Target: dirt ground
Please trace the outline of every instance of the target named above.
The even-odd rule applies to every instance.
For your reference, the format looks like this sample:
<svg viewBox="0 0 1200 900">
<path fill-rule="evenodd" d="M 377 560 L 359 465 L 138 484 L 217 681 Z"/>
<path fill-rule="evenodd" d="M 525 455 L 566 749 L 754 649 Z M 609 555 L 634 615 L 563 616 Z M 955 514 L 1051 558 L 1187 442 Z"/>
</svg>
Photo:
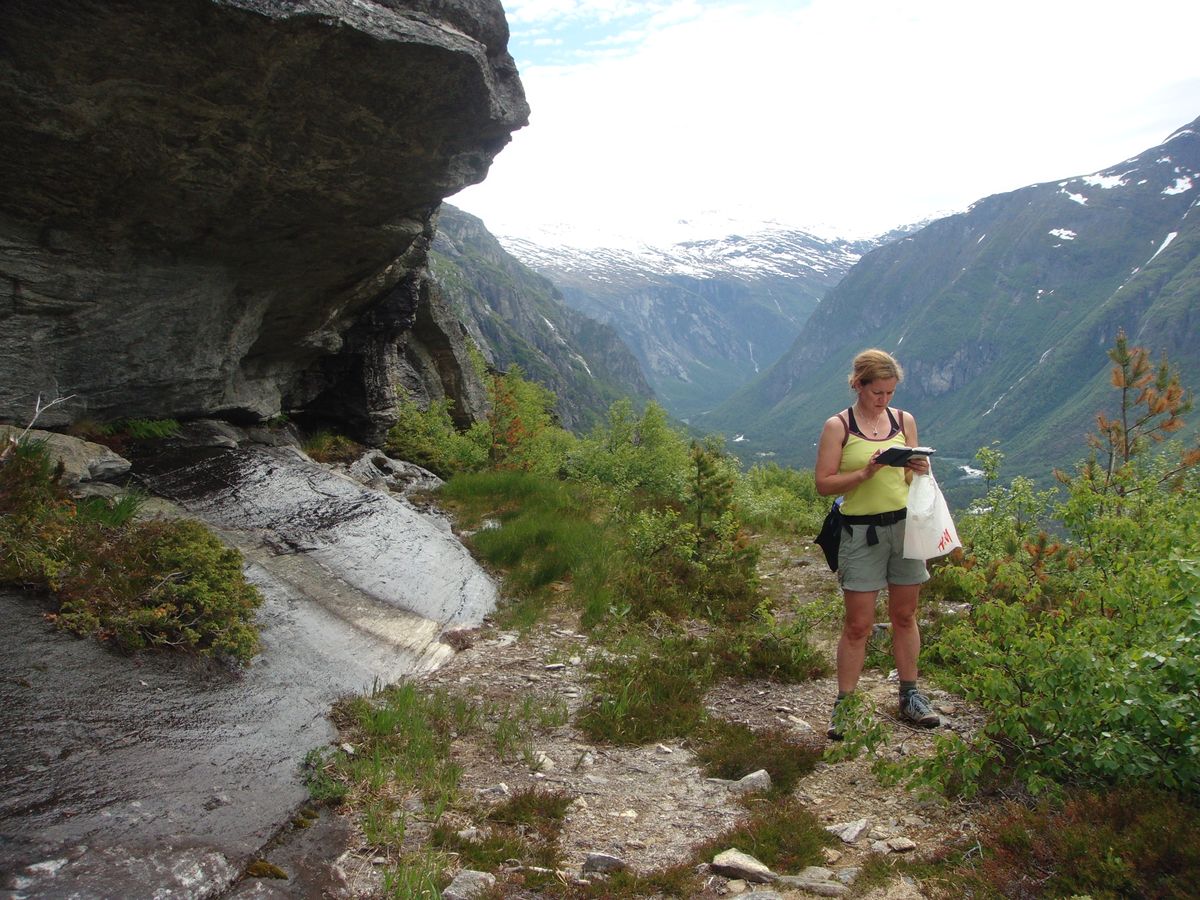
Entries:
<svg viewBox="0 0 1200 900">
<path fill-rule="evenodd" d="M 589 853 L 610 853 L 640 873 L 674 865 L 686 859 L 690 848 L 721 833 L 747 814 L 731 785 L 706 778 L 683 743 L 667 742 L 634 748 L 591 745 L 571 723 L 533 734 L 531 751 L 501 759 L 490 742 L 459 740 L 454 757 L 463 768 L 461 792 L 486 804 L 535 785 L 575 796 L 560 839 L 564 879 L 579 878 Z M 472 644 L 441 669 L 421 679 L 429 688 L 444 687 L 474 700 L 500 706 L 517 706 L 530 696 L 538 703 L 564 702 L 572 714 L 588 699 L 586 660 L 593 650 L 568 612 L 561 612 L 522 635 L 487 626 L 468 636 Z M 822 762 L 796 786 L 795 793 L 827 826 L 867 819 L 869 824 L 859 839 L 827 854 L 826 864 L 835 874 L 859 867 L 891 837 L 907 853 L 926 856 L 949 842 L 959 842 L 974 830 L 973 809 L 940 800 L 920 800 L 902 788 L 880 785 L 865 758 L 832 764 Z M 821 748 L 837 683 L 831 677 L 789 686 L 766 681 L 720 682 L 706 695 L 706 707 L 714 714 L 757 728 L 783 726 Z M 759 569 L 766 589 L 780 609 L 837 596 L 837 586 L 818 549 L 804 542 L 777 541 L 764 546 Z M 920 754 L 932 747 L 933 734 L 895 721 L 897 685 L 888 673 L 867 669 L 859 687 L 872 695 L 890 732 L 890 753 Z M 351 849 L 340 862 L 355 895 L 368 896 L 378 888 L 377 873 L 385 861 L 364 850 Z M 974 726 L 960 704 L 944 693 L 925 685 L 947 728 L 964 730 Z M 873 898 L 917 898 L 925 895 L 909 880 L 901 880 L 867 895 Z M 703 897 L 728 896 L 742 889 L 741 884 L 713 875 Z M 821 644 L 832 660 L 838 622 L 830 622 Z M 811 895 L 770 885 L 783 897 Z M 420 842 L 421 828 L 410 826 L 409 839 Z"/>
</svg>

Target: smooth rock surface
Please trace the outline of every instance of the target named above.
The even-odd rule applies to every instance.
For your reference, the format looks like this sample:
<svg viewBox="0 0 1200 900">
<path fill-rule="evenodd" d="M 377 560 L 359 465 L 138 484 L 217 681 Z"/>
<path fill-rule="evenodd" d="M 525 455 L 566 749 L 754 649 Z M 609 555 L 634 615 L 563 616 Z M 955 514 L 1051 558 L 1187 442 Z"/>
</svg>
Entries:
<svg viewBox="0 0 1200 900">
<path fill-rule="evenodd" d="M 312 462 L 290 448 L 185 448 L 138 463 L 137 473 L 155 493 L 169 498 L 212 525 L 233 532 L 236 543 L 246 552 L 255 553 L 255 544 L 276 553 L 274 569 L 288 571 L 297 584 L 315 585 L 324 580 L 322 603 L 356 627 L 424 654 L 443 628 L 477 625 L 497 601 L 496 587 L 456 538 L 410 506 Z M 363 605 L 358 594 L 374 598 L 375 604 Z"/>
<path fill-rule="evenodd" d="M 435 666 L 452 652 L 437 639 L 443 628 L 477 624 L 495 601 L 495 587 L 453 536 L 398 500 L 330 472 L 286 448 L 233 450 L 205 446 L 136 462 L 145 479 L 244 551 L 249 577 L 265 596 L 259 615 L 262 651 L 245 671 L 231 672 L 216 664 L 167 653 L 118 657 L 95 642 L 58 633 L 42 618 L 39 598 L 0 591 L 0 619 L 6 623 L 8 651 L 0 657 L 0 889 L 30 897 L 206 898 L 224 892 L 306 798 L 299 766 L 310 749 L 328 744 L 334 733 L 326 715 L 333 701 Z M 257 887 L 281 897 L 282 883 Z"/>
</svg>

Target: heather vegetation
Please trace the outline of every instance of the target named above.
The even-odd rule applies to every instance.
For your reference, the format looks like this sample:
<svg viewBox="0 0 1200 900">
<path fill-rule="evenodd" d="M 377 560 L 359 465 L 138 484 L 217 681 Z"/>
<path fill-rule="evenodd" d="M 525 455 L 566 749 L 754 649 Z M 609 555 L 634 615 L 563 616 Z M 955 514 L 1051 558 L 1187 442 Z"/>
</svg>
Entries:
<svg viewBox="0 0 1200 900">
<path fill-rule="evenodd" d="M 934 577 L 925 593 L 925 676 L 985 714 L 984 724 L 975 734 L 944 733 L 930 757 L 885 753 L 889 734 L 866 698 L 855 696 L 845 741 L 825 754 L 831 762 L 867 751 L 880 777 L 977 803 L 998 803 L 981 847 L 918 862 L 879 861 L 864 874 L 863 887 L 900 869 L 947 895 L 1048 896 L 1059 890 L 1096 896 L 1184 896 L 1200 865 L 1194 854 L 1169 847 L 1171 829 L 1193 834 L 1200 819 L 1200 556 L 1200 451 L 1175 442 L 1191 402 L 1168 362 L 1156 364 L 1121 336 L 1111 352 L 1117 412 L 1099 416 L 1088 456 L 1046 491 L 1024 477 L 1001 483 L 1004 454 L 998 445 L 982 449 L 977 458 L 988 481 L 988 495 L 958 521 L 964 548 L 933 565 Z M 452 428 L 447 409 L 413 410 L 430 456 L 450 478 L 439 499 L 453 508 L 479 556 L 506 575 L 508 625 L 523 628 L 558 603 L 574 603 L 593 641 L 606 649 L 591 660 L 592 690 L 574 722 L 592 741 L 631 745 L 684 736 L 711 774 L 738 778 L 751 761 L 790 759 L 795 766 L 775 766 L 790 786 L 814 762 L 783 733 L 755 733 L 712 718 L 700 698 L 720 678 L 806 679 L 827 671 L 808 634 L 828 618 L 818 611 L 773 609 L 755 580 L 758 538 L 813 535 L 824 511 L 809 474 L 768 466 L 741 471 L 717 441 L 689 441 L 653 403 L 638 413 L 627 402 L 614 405 L 605 424 L 578 440 L 555 428 L 545 393 L 524 389 L 519 372 L 509 374 L 502 405 L 489 421 L 465 437 Z M 748 818 L 745 840 L 770 856 L 771 833 L 819 843 L 819 828 L 796 831 L 786 804 Z M 683 895 L 694 886 L 683 870 L 609 881 L 610 896 Z M 550 842 L 537 841 L 516 855 L 542 866 Z M 467 852 L 448 838 L 436 852 Z M 478 449 L 473 455 L 454 450 L 465 439 Z M 550 809 L 538 834 L 554 832 Z M 328 763 L 319 777 L 344 778 Z M 1036 864 L 1037 879 L 1013 874 Z"/>
<path fill-rule="evenodd" d="M 149 647 L 170 647 L 247 662 L 256 651 L 259 642 L 253 616 L 262 599 L 243 577 L 240 554 L 224 546 L 212 533 L 196 522 L 140 522 L 134 519 L 142 500 L 135 493 L 113 502 L 98 498 L 73 500 L 59 481 L 60 474 L 43 443 L 23 439 L 0 463 L 0 583 L 45 590 L 57 604 L 46 616 L 58 626 L 80 635 L 91 635 L 126 652 Z"/>
<path fill-rule="evenodd" d="M 1168 360 L 1157 364 L 1120 335 L 1110 354 L 1117 411 L 1098 415 L 1088 454 L 1072 471 L 1057 471 L 1058 490 L 1038 491 L 1025 477 L 999 483 L 1003 454 L 997 447 L 984 448 L 977 457 L 989 481 L 988 495 L 957 522 L 965 547 L 934 566 L 925 600 L 956 603 L 965 611 L 936 618 L 925 631 L 925 668 L 939 682 L 984 711 L 986 722 L 976 734 L 939 736 L 933 756 L 896 763 L 885 752 L 886 734 L 865 704 L 838 755 L 872 751 L 879 776 L 907 781 L 911 787 L 970 798 L 1010 797 L 990 826 L 983 859 L 949 866 L 955 888 L 1002 896 L 1190 896 L 1200 863 L 1190 844 L 1200 819 L 1200 449 L 1171 439 L 1181 431 L 1192 402 Z"/>
</svg>

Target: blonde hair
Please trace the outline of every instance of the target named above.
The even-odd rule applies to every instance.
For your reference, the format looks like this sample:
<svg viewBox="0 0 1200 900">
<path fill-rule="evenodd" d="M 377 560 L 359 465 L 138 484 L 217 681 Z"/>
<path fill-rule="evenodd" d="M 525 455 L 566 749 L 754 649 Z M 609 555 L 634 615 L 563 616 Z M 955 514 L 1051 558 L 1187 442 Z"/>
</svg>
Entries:
<svg viewBox="0 0 1200 900">
<path fill-rule="evenodd" d="M 882 350 L 873 348 L 862 351 L 854 359 L 851 373 L 848 380 L 850 388 L 853 390 L 877 380 L 892 378 L 896 378 L 899 383 L 903 378 L 903 370 L 899 362 L 888 353 Z"/>
</svg>

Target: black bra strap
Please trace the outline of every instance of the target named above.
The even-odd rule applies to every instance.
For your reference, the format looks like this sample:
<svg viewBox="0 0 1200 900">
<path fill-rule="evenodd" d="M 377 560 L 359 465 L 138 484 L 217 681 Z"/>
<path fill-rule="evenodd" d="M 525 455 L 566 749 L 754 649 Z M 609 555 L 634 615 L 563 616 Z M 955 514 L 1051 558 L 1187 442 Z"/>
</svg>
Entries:
<svg viewBox="0 0 1200 900">
<path fill-rule="evenodd" d="M 845 446 L 846 439 L 851 432 L 865 439 L 865 436 L 859 427 L 853 412 L 853 407 L 848 407 L 847 411 L 849 422 L 846 435 L 843 440 L 843 446 Z M 891 428 L 889 436 L 893 436 L 898 433 L 903 433 L 903 427 L 893 414 L 889 406 L 886 410 Z M 903 411 L 900 411 L 901 421 L 903 417 Z"/>
</svg>

